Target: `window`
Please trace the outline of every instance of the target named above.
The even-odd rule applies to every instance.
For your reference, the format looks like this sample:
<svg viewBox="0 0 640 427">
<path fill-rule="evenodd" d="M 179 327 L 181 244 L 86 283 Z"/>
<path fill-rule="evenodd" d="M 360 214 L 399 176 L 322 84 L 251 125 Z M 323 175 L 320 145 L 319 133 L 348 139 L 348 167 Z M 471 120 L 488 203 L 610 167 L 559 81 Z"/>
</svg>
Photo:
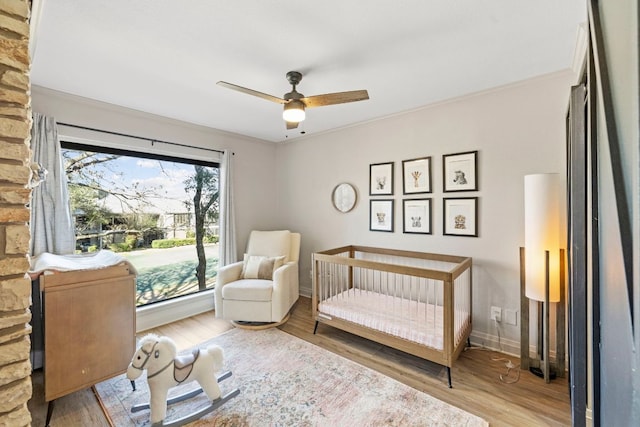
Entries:
<svg viewBox="0 0 640 427">
<path fill-rule="evenodd" d="M 219 177 L 219 165 L 215 163 L 64 142 L 62 151 L 68 182 L 69 197 L 76 230 L 76 252 L 83 253 L 106 249 L 116 252 L 130 261 L 137 271 L 137 305 L 141 306 L 190 294 L 212 288 L 215 283 L 218 259 Z"/>
</svg>

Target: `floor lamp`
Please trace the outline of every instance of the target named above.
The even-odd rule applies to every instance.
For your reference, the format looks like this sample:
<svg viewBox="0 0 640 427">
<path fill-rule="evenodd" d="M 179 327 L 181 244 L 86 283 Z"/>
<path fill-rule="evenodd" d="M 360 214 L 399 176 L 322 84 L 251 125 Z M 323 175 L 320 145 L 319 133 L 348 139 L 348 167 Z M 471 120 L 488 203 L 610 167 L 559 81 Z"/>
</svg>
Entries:
<svg viewBox="0 0 640 427">
<path fill-rule="evenodd" d="M 521 338 L 521 368 L 530 370 L 535 374 L 544 378 L 547 383 L 556 376 L 564 376 L 565 344 L 565 252 L 560 247 L 560 174 L 536 174 L 525 176 L 525 247 L 520 247 Z M 538 327 L 537 358 L 530 357 L 529 344 L 529 316 L 531 299 L 537 302 Z M 550 358 L 550 307 L 552 302 L 556 304 L 556 355 L 553 370 Z"/>
</svg>

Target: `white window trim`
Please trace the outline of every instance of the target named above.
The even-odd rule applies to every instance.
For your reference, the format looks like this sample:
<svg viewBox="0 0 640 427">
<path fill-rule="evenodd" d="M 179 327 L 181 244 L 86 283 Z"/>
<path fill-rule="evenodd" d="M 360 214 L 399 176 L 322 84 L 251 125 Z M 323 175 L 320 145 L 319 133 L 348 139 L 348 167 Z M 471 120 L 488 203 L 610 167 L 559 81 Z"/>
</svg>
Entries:
<svg viewBox="0 0 640 427">
<path fill-rule="evenodd" d="M 157 327 L 202 313 L 213 310 L 214 308 L 214 291 L 212 289 L 192 294 L 136 308 L 136 333 Z"/>
</svg>

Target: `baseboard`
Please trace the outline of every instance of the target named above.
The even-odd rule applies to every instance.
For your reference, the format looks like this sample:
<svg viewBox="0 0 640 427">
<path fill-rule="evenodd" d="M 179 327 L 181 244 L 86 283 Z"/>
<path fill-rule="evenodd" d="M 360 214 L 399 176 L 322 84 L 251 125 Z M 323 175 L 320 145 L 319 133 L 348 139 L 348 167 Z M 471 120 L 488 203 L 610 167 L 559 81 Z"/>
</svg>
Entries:
<svg viewBox="0 0 640 427">
<path fill-rule="evenodd" d="M 312 296 L 312 292 L 311 288 L 301 287 L 299 289 L 299 295 L 309 298 L 313 297 Z"/>
<path fill-rule="evenodd" d="M 509 340 L 511 339 L 500 338 L 496 335 L 493 335 L 478 331 L 472 331 L 470 338 L 472 345 L 481 347 L 500 352 L 514 356 L 519 358 L 520 352 L 520 345 L 519 341 Z"/>
<path fill-rule="evenodd" d="M 137 309 L 136 327 L 136 332 L 144 331 L 150 329 L 172 322 L 206 312 L 214 309 L 214 290 L 207 290 L 190 295 L 141 307 Z"/>
</svg>

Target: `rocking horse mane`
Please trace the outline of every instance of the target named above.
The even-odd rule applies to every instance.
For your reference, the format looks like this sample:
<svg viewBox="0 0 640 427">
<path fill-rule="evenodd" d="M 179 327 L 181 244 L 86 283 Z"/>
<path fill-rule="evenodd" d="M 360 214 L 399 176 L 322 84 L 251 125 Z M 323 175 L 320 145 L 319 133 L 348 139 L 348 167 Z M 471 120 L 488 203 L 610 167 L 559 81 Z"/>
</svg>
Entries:
<svg viewBox="0 0 640 427">
<path fill-rule="evenodd" d="M 166 336 L 159 336 L 155 334 L 150 333 L 141 338 L 139 343 L 139 347 L 149 351 L 152 346 L 157 342 L 159 343 L 172 352 L 174 358 L 177 352 L 177 347 L 174 341 L 170 338 Z"/>
</svg>

